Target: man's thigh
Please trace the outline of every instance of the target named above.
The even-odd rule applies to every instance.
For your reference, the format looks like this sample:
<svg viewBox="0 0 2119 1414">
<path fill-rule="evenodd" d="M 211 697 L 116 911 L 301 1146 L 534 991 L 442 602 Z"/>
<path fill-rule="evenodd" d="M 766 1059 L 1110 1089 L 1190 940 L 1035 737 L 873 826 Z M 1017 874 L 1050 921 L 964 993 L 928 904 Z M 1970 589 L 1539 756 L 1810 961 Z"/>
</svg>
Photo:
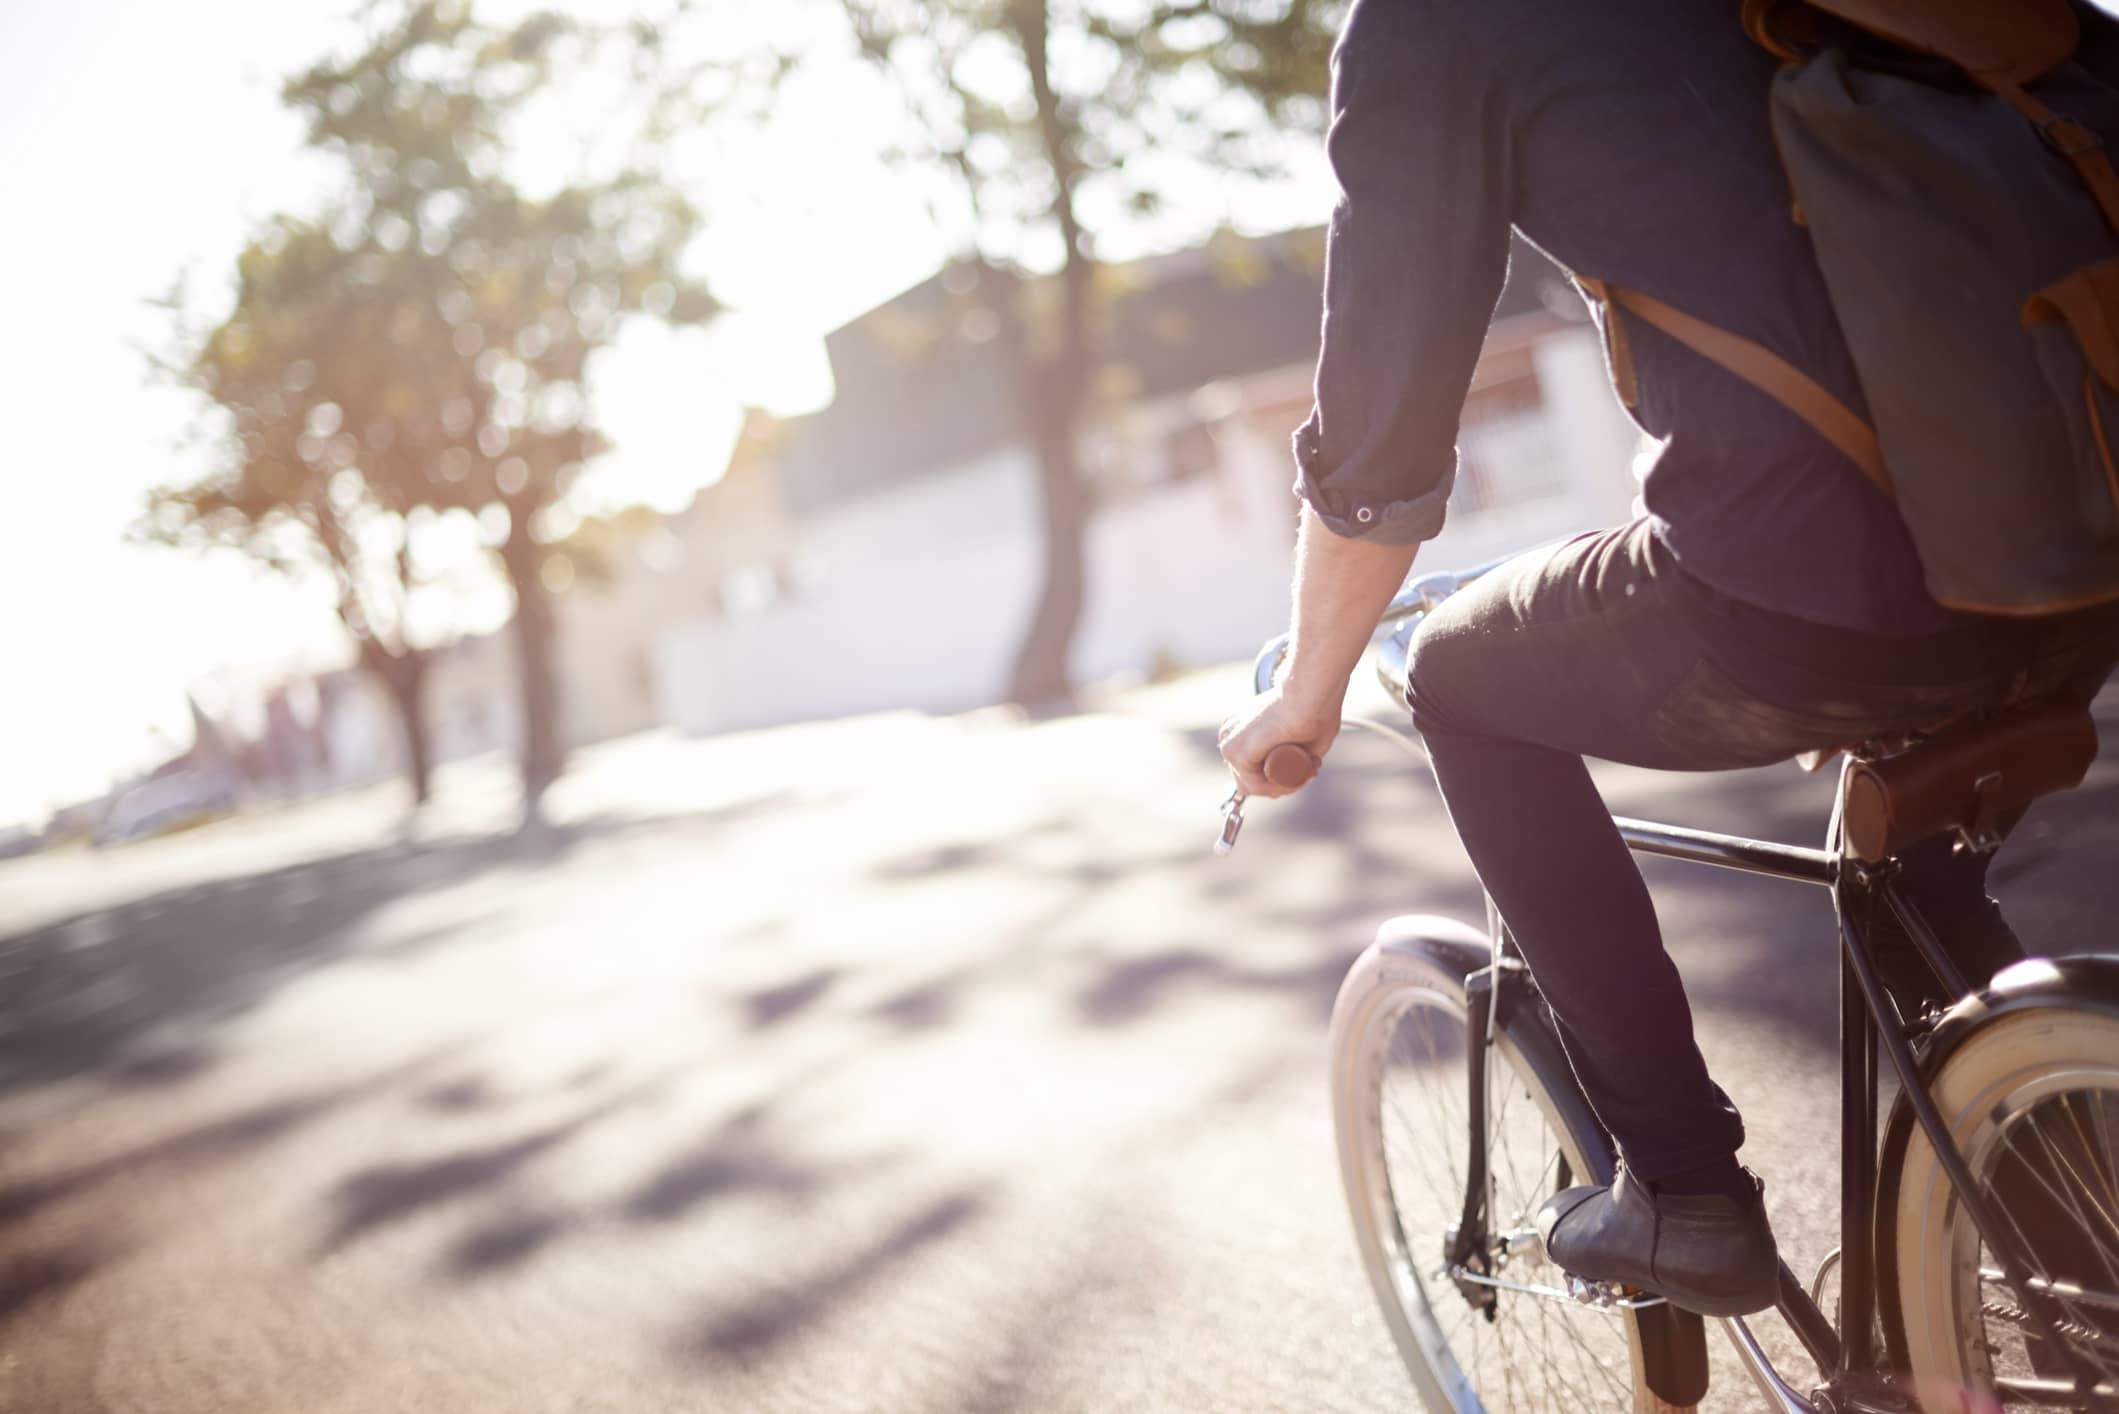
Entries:
<svg viewBox="0 0 2119 1414">
<path fill-rule="evenodd" d="M 1766 701 L 1725 671 L 1726 645 L 1717 642 L 1715 595 L 1685 576 L 1642 521 L 1521 557 L 1477 581 L 1436 610 L 1415 636 L 1406 697 L 1424 734 L 1514 740 L 1643 767 L 1679 770 L 1729 769 L 1770 764 L 1802 752 L 1931 722 L 1950 705 L 1893 687 L 1831 690 L 1807 686 Z"/>
<path fill-rule="evenodd" d="M 1457 593 L 1431 614 L 1415 636 L 1408 674 L 1407 699 L 1423 732 L 1516 740 L 1636 764 L 1681 767 L 1642 719 L 1653 714 L 1700 658 L 1689 623 L 1656 585 L 1658 552 L 1644 526 L 1637 524 L 1586 536 L 1512 560 Z"/>
</svg>

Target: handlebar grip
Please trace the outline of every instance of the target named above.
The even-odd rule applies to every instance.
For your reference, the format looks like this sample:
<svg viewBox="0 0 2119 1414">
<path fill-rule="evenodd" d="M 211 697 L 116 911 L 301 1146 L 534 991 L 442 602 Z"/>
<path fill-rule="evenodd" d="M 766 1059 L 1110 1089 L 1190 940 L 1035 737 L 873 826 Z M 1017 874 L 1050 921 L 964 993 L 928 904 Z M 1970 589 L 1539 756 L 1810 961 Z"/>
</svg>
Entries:
<svg viewBox="0 0 2119 1414">
<path fill-rule="evenodd" d="M 1318 760 L 1299 744 L 1288 742 L 1275 747 L 1266 756 L 1262 764 L 1262 774 L 1273 784 L 1283 789 L 1292 790 L 1305 786 L 1317 773 L 1319 768 Z"/>
</svg>

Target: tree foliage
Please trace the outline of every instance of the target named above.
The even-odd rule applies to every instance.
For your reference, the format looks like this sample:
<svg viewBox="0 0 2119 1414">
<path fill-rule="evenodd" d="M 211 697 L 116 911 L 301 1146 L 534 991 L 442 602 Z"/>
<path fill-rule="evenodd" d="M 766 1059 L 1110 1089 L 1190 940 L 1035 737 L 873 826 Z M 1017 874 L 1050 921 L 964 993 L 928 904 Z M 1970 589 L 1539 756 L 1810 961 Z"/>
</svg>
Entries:
<svg viewBox="0 0 2119 1414">
<path fill-rule="evenodd" d="M 1011 691 L 1021 701 L 1064 695 L 1067 656 L 1083 605 L 1083 534 L 1090 510 L 1079 467 L 1078 438 L 1097 359 L 1097 268 L 1101 245 L 1113 234 L 1147 226 L 1171 242 L 1195 238 L 1227 218 L 1229 198 L 1241 183 L 1282 173 L 1297 139 L 1322 127 L 1328 58 L 1343 6 L 1339 0 L 839 0 L 860 51 L 894 81 L 915 135 L 900 155 L 946 177 L 957 207 L 952 220 L 965 254 L 991 274 L 977 285 L 999 318 L 1015 368 L 1023 419 L 1040 463 L 1046 570 L 1039 603 L 1020 650 Z M 1055 270 L 1059 296 L 1040 300 L 1025 272 Z"/>
<path fill-rule="evenodd" d="M 514 592 L 523 699 L 525 787 L 533 802 L 561 765 L 541 517 L 606 446 L 588 405 L 588 365 L 631 315 L 695 324 L 714 314 L 713 299 L 682 263 L 701 221 L 688 199 L 639 166 L 529 195 L 507 173 L 511 118 L 616 43 L 652 40 L 652 32 L 598 33 L 543 15 L 502 30 L 479 25 L 466 5 L 424 0 L 391 11 L 358 53 L 322 62 L 287 83 L 283 98 L 305 118 L 309 146 L 338 158 L 346 185 L 320 215 L 276 219 L 239 258 L 233 308 L 207 327 L 181 330 L 174 372 L 220 412 L 222 463 L 200 482 L 158 494 L 147 523 L 160 539 L 237 545 L 280 567 L 306 560 L 329 565 L 339 589 L 339 614 L 367 661 L 401 694 L 416 680 L 424 647 L 411 605 L 442 567 L 425 562 L 421 542 L 438 512 L 478 513 Z"/>
</svg>

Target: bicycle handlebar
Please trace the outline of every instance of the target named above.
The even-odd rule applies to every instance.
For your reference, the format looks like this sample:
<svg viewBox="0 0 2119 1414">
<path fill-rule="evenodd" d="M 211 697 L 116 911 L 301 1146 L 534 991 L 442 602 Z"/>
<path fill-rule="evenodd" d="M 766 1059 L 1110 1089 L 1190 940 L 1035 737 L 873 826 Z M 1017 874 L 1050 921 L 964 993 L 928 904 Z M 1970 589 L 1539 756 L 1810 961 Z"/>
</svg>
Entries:
<svg viewBox="0 0 2119 1414">
<path fill-rule="evenodd" d="M 1300 788 L 1315 776 L 1319 768 L 1319 762 L 1308 750 L 1296 743 L 1287 742 L 1273 748 L 1265 757 L 1260 771 L 1270 783 L 1283 789 L 1292 790 Z"/>
</svg>

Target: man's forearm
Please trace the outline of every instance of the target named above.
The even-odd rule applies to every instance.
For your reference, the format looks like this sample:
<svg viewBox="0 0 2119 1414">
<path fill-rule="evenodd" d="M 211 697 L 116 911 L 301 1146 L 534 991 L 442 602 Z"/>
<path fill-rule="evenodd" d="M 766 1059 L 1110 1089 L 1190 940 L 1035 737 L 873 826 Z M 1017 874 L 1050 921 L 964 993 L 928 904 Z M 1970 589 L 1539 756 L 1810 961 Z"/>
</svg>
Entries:
<svg viewBox="0 0 2119 1414">
<path fill-rule="evenodd" d="M 1306 504 L 1301 511 L 1294 585 L 1293 632 L 1286 666 L 1281 678 L 1282 696 L 1299 708 L 1337 720 L 1349 680 L 1382 613 L 1409 573 L 1418 546 L 1391 546 L 1339 536 L 1324 526 Z"/>
</svg>

